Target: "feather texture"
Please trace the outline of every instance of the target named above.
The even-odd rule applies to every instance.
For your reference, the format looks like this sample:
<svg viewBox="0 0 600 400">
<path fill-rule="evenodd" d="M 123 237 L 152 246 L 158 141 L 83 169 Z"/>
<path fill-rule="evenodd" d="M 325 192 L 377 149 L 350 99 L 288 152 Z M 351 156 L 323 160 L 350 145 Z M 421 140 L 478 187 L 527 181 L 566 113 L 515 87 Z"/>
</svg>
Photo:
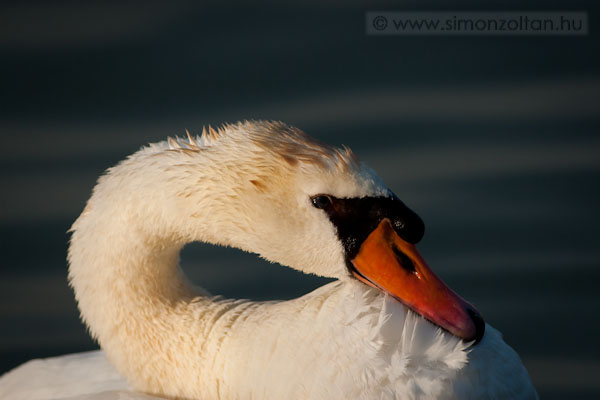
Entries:
<svg viewBox="0 0 600 400">
<path fill-rule="evenodd" d="M 338 197 L 391 196 L 383 182 L 347 148 L 338 149 L 316 141 L 297 129 L 278 122 L 258 121 L 205 129 L 199 137 L 175 138 L 145 147 L 101 176 L 83 213 L 73 225 L 69 257 L 69 276 L 83 319 L 113 365 L 134 389 L 152 395 L 186 399 L 461 399 L 492 398 L 537 399 L 526 371 L 515 353 L 489 325 L 482 341 L 473 347 L 433 325 L 392 298 L 355 280 L 348 272 L 341 243 L 329 219 L 311 204 L 310 196 L 323 192 Z M 178 251 L 191 240 L 237 247 L 301 271 L 339 279 L 297 299 L 283 302 L 256 302 L 217 298 L 189 283 L 178 266 Z M 99 380 L 106 379 L 105 395 L 129 396 L 99 353 L 88 357 L 47 361 L 53 365 L 71 362 L 97 366 Z M 28 367 L 31 374 L 43 373 L 45 366 L 23 367 L 0 378 L 0 393 L 8 393 Z M 89 392 L 66 392 L 62 397 L 90 394 L 95 386 L 91 384 Z M 65 376 L 76 377 L 76 369 L 64 366 Z"/>
</svg>

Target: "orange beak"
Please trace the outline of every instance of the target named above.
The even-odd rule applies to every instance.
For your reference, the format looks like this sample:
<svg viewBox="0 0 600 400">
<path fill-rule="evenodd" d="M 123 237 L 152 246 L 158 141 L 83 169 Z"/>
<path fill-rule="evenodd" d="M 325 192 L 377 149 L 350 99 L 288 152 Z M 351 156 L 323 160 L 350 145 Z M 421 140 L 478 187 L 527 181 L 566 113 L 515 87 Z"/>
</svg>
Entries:
<svg viewBox="0 0 600 400">
<path fill-rule="evenodd" d="M 351 261 L 354 267 L 353 273 L 356 278 L 369 285 L 388 293 L 401 302 L 430 321 L 465 341 L 481 341 L 485 328 L 485 323 L 476 309 L 446 286 L 433 272 L 428 266 L 414 245 L 402 239 L 394 230 L 389 219 L 384 218 L 377 228 L 373 230 L 362 244 L 356 257 Z"/>
</svg>

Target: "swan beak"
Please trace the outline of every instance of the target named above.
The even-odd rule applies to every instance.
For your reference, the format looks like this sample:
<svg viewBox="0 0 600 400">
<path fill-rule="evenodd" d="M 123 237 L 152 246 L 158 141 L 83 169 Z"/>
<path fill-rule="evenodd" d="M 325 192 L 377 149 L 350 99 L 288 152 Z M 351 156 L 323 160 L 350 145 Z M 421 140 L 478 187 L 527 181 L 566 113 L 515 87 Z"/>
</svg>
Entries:
<svg viewBox="0 0 600 400">
<path fill-rule="evenodd" d="M 356 257 L 352 260 L 354 276 L 362 282 L 388 293 L 401 302 L 430 321 L 463 340 L 479 342 L 483 336 L 485 328 L 485 323 L 477 310 L 471 305 L 455 293 L 438 278 L 428 266 L 423 258 L 414 245 L 402 239 L 393 228 L 389 219 L 385 218 L 380 223 L 378 227 L 372 231 L 362 244 Z"/>
</svg>

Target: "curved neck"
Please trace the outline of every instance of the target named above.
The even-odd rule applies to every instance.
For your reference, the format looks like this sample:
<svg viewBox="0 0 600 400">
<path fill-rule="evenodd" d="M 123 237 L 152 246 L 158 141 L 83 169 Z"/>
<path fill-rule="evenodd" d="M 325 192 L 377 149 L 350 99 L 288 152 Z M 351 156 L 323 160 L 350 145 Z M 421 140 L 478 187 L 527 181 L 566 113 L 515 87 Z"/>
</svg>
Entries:
<svg viewBox="0 0 600 400">
<path fill-rule="evenodd" d="M 103 217 L 104 213 L 94 213 L 94 207 L 101 207 L 92 201 L 90 209 L 75 222 L 69 254 L 69 276 L 84 320 L 114 366 L 136 389 L 151 393 L 181 398 L 227 398 L 246 389 L 250 397 L 259 395 L 251 391 L 271 386 L 270 382 L 259 366 L 281 365 L 291 352 L 294 359 L 303 360 L 307 353 L 296 348 L 298 343 L 311 343 L 324 333 L 317 328 L 309 333 L 302 329 L 319 318 L 328 318 L 321 308 L 330 296 L 323 294 L 308 295 L 293 301 L 260 303 L 212 298 L 189 284 L 178 266 L 178 255 L 183 243 L 179 238 L 159 232 L 148 233 L 143 223 L 136 223 L 134 219 Z M 278 342 L 278 352 L 266 351 L 267 344 Z M 222 382 L 237 382 L 239 386 L 220 386 Z M 329 325 L 319 324 L 330 330 Z"/>
<path fill-rule="evenodd" d="M 141 170 L 128 168 L 126 161 L 100 180 L 83 213 L 73 225 L 71 243 L 69 249 L 69 278 L 83 319 L 106 353 L 112 364 L 138 389 L 180 397 L 180 390 L 189 384 L 190 375 L 181 371 L 195 371 L 196 379 L 202 379 L 203 364 L 215 362 L 216 355 L 199 351 L 221 336 L 220 332 L 209 339 L 207 333 L 214 329 L 215 322 L 240 305 L 230 301 L 216 301 L 187 281 L 178 264 L 179 253 L 184 244 L 193 240 L 198 231 L 191 233 L 179 228 L 183 219 L 178 209 L 176 186 L 166 184 L 170 176 L 150 169 Z M 146 181 L 159 186 L 162 190 L 144 185 Z M 196 230 L 209 225 L 196 222 Z M 198 357 L 186 358 L 179 355 L 197 354 Z"/>
<path fill-rule="evenodd" d="M 83 319 L 88 326 L 93 337 L 97 339 L 113 364 L 128 378 L 135 377 L 144 364 L 152 361 L 147 350 L 160 351 L 171 346 L 169 330 L 180 323 L 177 311 L 199 295 L 186 280 L 178 265 L 178 255 L 182 245 L 174 241 L 166 241 L 162 238 L 145 235 L 140 227 L 120 218 L 104 219 L 90 211 L 81 217 L 75 225 L 69 252 L 69 277 Z"/>
</svg>

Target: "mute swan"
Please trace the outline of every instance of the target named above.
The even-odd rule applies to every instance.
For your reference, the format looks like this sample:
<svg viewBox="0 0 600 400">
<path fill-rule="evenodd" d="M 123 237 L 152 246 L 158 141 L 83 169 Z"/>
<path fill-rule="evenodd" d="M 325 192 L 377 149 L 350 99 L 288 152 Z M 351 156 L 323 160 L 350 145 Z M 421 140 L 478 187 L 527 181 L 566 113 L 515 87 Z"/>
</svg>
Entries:
<svg viewBox="0 0 600 400">
<path fill-rule="evenodd" d="M 230 125 L 185 139 L 172 139 L 145 147 L 102 175 L 81 216 L 74 222 L 69 253 L 69 277 L 84 321 L 112 364 L 133 388 L 146 394 L 185 399 L 533 399 L 538 397 L 517 354 L 503 342 L 499 333 L 484 322 L 475 309 L 436 278 L 413 245 L 423 236 L 424 223 L 387 188 L 372 170 L 360 163 L 350 150 L 329 147 L 282 123 L 257 121 Z M 189 283 L 178 266 L 178 254 L 185 244 L 194 241 L 237 247 L 304 272 L 338 279 L 310 293 L 290 301 L 253 302 L 215 297 Z"/>
</svg>

